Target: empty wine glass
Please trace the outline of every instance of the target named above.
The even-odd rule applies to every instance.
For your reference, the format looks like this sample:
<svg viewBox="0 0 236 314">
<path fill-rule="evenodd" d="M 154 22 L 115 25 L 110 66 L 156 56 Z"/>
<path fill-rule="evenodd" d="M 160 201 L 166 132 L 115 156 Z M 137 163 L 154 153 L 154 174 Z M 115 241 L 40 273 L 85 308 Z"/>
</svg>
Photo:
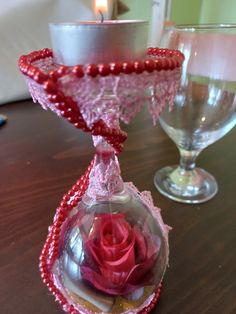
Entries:
<svg viewBox="0 0 236 314">
<path fill-rule="evenodd" d="M 165 108 L 160 118 L 160 124 L 169 137 L 174 141 L 180 151 L 180 164 L 166 167 L 156 172 L 154 179 L 155 186 L 161 193 L 173 200 L 185 203 L 202 203 L 212 198 L 218 192 L 218 186 L 214 177 L 204 170 L 195 167 L 196 158 L 204 148 L 221 138 L 233 128 L 236 122 L 236 25 L 183 25 L 168 29 L 164 32 L 161 45 L 170 48 L 178 49 L 184 53 L 185 61 L 183 65 L 181 83 L 171 111 Z"/>
</svg>

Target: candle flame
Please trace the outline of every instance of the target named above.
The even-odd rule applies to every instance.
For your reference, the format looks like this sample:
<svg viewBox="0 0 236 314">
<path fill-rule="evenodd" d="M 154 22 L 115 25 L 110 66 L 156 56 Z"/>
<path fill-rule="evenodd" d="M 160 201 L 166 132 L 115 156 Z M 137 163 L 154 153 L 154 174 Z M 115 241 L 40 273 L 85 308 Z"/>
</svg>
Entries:
<svg viewBox="0 0 236 314">
<path fill-rule="evenodd" d="M 108 8 L 108 5 L 107 0 L 96 0 L 95 3 L 96 11 L 100 11 L 99 10 L 103 12 L 103 13 L 107 12 Z"/>
<path fill-rule="evenodd" d="M 99 12 L 101 18 L 101 22 L 105 21 L 104 20 L 104 13 L 107 13 L 108 9 L 108 5 L 107 0 L 96 0 L 95 3 L 95 11 L 98 15 Z"/>
</svg>

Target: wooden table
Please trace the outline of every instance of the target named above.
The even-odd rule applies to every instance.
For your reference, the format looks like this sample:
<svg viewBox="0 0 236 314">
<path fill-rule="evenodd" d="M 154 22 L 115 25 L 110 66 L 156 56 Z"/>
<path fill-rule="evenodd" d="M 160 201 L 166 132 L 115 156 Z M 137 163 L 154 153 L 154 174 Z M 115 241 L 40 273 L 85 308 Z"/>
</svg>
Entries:
<svg viewBox="0 0 236 314">
<path fill-rule="evenodd" d="M 0 298 L 1 314 L 49 314 L 63 313 L 41 281 L 38 269 L 38 257 L 47 233 L 47 226 L 51 223 L 55 209 L 59 203 L 62 196 L 82 174 L 93 155 L 94 150 L 92 146 L 90 135 L 82 133 L 52 113 L 43 111 L 39 105 L 26 101 L 0 107 L 0 113 L 7 114 L 9 119 L 8 123 L 0 129 L 0 223 Z M 200 205 L 184 205 L 169 200 L 158 193 L 153 184 L 153 177 L 156 170 L 166 165 L 178 163 L 178 153 L 176 147 L 158 126 L 153 127 L 149 116 L 145 112 L 138 115 L 131 125 L 125 127 L 129 135 L 124 151 L 120 158 L 123 177 L 125 181 L 133 180 L 140 190 L 151 190 L 155 203 L 161 208 L 164 221 L 174 228 L 170 235 L 170 265 L 165 276 L 165 284 L 160 302 L 154 312 L 160 314 L 225 314 L 236 313 L 236 161 L 236 129 L 200 155 L 198 164 L 213 174 L 219 183 L 220 189 L 216 197 L 207 203 Z"/>
</svg>

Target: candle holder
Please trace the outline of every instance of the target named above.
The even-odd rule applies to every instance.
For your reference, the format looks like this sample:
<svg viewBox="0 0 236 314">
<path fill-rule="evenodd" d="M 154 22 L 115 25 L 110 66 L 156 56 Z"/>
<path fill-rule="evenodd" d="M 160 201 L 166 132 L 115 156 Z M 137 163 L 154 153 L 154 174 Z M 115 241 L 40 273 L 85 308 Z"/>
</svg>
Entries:
<svg viewBox="0 0 236 314">
<path fill-rule="evenodd" d="M 65 118 L 76 127 L 92 134 L 96 153 L 85 173 L 64 196 L 56 212 L 40 257 L 40 270 L 43 281 L 64 310 L 72 314 L 85 313 L 148 313 L 159 299 L 162 278 L 168 263 L 169 248 L 168 243 L 168 233 L 169 227 L 164 224 L 160 213 L 160 209 L 154 206 L 150 192 L 139 192 L 133 183 L 124 183 L 121 177 L 117 154 L 121 152 L 127 136 L 120 128 L 119 119 L 128 124 L 146 102 L 154 123 L 167 102 L 172 105 L 180 77 L 180 70 L 184 56 L 178 51 L 164 49 L 150 48 L 147 52 L 147 58 L 140 61 L 117 63 L 68 66 L 58 65 L 54 62 L 52 51 L 49 49 L 33 52 L 20 58 L 19 65 L 21 72 L 25 75 L 29 89 L 34 101 L 38 101 L 44 109 L 50 109 L 60 116 Z"/>
</svg>

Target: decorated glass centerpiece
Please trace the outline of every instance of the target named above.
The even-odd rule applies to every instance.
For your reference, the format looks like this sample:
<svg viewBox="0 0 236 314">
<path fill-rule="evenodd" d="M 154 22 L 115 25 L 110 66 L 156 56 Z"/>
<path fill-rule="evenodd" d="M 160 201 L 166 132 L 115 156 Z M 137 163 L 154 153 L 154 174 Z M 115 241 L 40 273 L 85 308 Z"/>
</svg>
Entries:
<svg viewBox="0 0 236 314">
<path fill-rule="evenodd" d="M 154 206 L 150 192 L 139 192 L 133 183 L 124 183 L 121 177 L 117 155 L 122 151 L 127 135 L 119 126 L 119 120 L 128 123 L 146 103 L 154 122 L 166 104 L 172 104 L 178 84 L 183 56 L 179 51 L 151 48 L 146 51 L 143 43 L 145 22 L 103 23 L 101 34 L 107 33 L 103 38 L 99 34 L 96 23 L 91 23 L 87 36 L 92 36 L 94 26 L 97 32 L 92 41 L 77 43 L 88 24 L 55 24 L 51 26 L 53 41 L 53 50 L 47 49 L 33 52 L 20 58 L 19 65 L 21 72 L 25 75 L 30 92 L 34 100 L 39 102 L 44 109 L 50 109 L 76 127 L 92 134 L 95 148 L 95 155 L 85 173 L 64 196 L 56 212 L 40 257 L 40 268 L 42 279 L 64 310 L 72 314 L 85 313 L 147 313 L 153 308 L 159 297 L 162 278 L 168 262 L 168 228 L 163 222 L 158 208 Z M 69 48 L 74 37 L 76 44 Z"/>
</svg>

